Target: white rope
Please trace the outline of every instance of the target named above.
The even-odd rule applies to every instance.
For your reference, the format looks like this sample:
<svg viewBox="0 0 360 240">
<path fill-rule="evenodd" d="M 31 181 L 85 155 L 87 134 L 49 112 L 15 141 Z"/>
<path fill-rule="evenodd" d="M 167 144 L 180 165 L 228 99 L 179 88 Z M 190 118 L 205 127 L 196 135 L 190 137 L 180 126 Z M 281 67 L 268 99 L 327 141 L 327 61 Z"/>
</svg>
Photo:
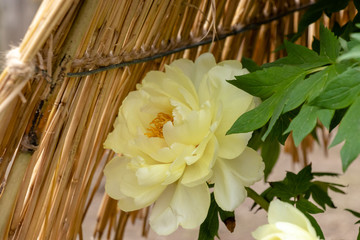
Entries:
<svg viewBox="0 0 360 240">
<path fill-rule="evenodd" d="M 9 82 L 5 83 L 5 88 L 7 84 L 9 86 L 16 82 L 16 86 L 12 89 L 10 95 L 6 96 L 5 100 L 0 103 L 0 114 L 4 110 L 7 105 L 17 96 L 19 96 L 22 102 L 26 102 L 26 100 L 22 93 L 23 86 L 25 86 L 29 79 L 33 77 L 35 73 L 35 66 L 32 61 L 28 62 L 23 62 L 21 59 L 21 54 L 18 48 L 14 48 L 8 52 L 6 56 L 6 67 L 7 71 L 10 76 Z"/>
<path fill-rule="evenodd" d="M 8 52 L 6 56 L 6 66 L 8 70 L 9 73 L 14 77 L 19 77 L 23 78 L 27 80 L 31 78 L 34 74 L 35 68 L 34 69 L 34 64 L 31 62 L 26 62 L 26 63 L 21 60 L 21 54 L 19 50 L 19 48 L 14 48 Z"/>
</svg>

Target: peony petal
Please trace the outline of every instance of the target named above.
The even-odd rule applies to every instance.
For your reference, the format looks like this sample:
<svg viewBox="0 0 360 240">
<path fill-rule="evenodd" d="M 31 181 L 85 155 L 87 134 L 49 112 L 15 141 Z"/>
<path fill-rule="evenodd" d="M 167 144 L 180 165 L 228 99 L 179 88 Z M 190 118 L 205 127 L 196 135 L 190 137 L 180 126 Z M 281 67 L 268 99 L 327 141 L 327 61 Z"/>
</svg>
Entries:
<svg viewBox="0 0 360 240">
<path fill-rule="evenodd" d="M 205 150 L 202 155 L 194 164 L 187 166 L 181 180 L 181 184 L 182 184 L 188 187 L 192 187 L 200 184 L 205 182 L 210 178 L 212 174 L 212 170 L 211 169 L 213 165 L 215 158 L 216 160 L 217 143 L 215 138 L 211 138 L 207 145 Z"/>
<path fill-rule="evenodd" d="M 275 227 L 275 226 L 271 224 L 267 224 L 257 228 L 253 233 L 252 231 L 252 236 L 257 240 L 267 240 L 284 239 L 279 237 L 279 233 L 281 236 L 281 234 L 283 235 L 280 230 Z M 277 238 L 278 237 L 280 238 Z"/>
<path fill-rule="evenodd" d="M 156 115 L 159 110 L 161 110 L 152 105 L 152 112 L 147 107 L 147 112 L 143 111 L 144 106 L 149 103 L 150 95 L 143 91 L 135 91 L 129 93 L 127 97 L 125 98 L 119 111 L 120 122 L 124 122 L 128 130 L 133 136 L 137 134 L 139 130 L 144 133 L 148 125 Z M 170 108 L 170 104 L 167 103 L 168 108 Z M 160 109 L 163 110 L 163 108 Z"/>
<path fill-rule="evenodd" d="M 172 67 L 173 67 L 180 69 L 190 80 L 195 79 L 195 75 L 193 74 L 197 71 L 196 70 L 194 62 L 188 59 L 178 59 L 174 61 L 169 65 Z"/>
<path fill-rule="evenodd" d="M 201 142 L 201 143 L 196 146 L 193 151 L 189 155 L 185 156 L 185 161 L 187 164 L 188 165 L 192 165 L 202 157 L 205 151 L 206 150 L 210 140 L 216 141 L 216 139 L 211 131 Z M 218 147 L 218 143 L 216 143 L 216 151 Z M 214 158 L 216 153 L 217 152 L 214 152 Z M 211 166 L 212 168 L 212 165 Z"/>
<path fill-rule="evenodd" d="M 179 224 L 177 217 L 170 205 L 173 196 L 176 188 L 176 184 L 172 184 L 167 187 L 157 200 L 152 210 L 150 215 L 149 222 L 151 227 L 157 234 L 162 235 L 168 235 L 175 231 L 178 228 Z"/>
<path fill-rule="evenodd" d="M 191 113 L 192 109 L 191 109 L 184 104 L 175 100 L 170 100 L 171 104 L 174 108 L 172 111 L 173 120 L 173 124 L 176 125 L 180 124 L 185 121 L 186 117 Z"/>
<path fill-rule="evenodd" d="M 108 136 L 104 144 L 104 148 L 110 148 L 116 152 L 132 156 L 140 155 L 143 156 L 140 150 L 135 143 L 134 140 L 139 134 L 143 136 L 151 121 L 156 117 L 157 113 L 169 111 L 171 114 L 172 107 L 167 99 L 163 105 L 154 103 L 153 97 L 150 101 L 150 96 L 143 91 L 137 91 L 135 92 L 131 92 L 124 101 L 121 107 L 117 118 L 114 124 L 114 129 Z"/>
<path fill-rule="evenodd" d="M 316 235 L 316 233 L 310 222 L 303 213 L 290 204 L 276 199 L 271 202 L 269 207 L 268 214 L 268 218 L 269 224 L 262 226 L 257 229 L 252 234 L 255 239 L 260 240 L 268 239 L 269 240 L 277 239 L 282 240 L 316 240 L 320 239 Z"/>
<path fill-rule="evenodd" d="M 244 186 L 249 186 L 258 181 L 263 177 L 263 173 L 265 166 L 259 153 L 252 149 L 248 147 L 246 147 L 239 157 L 229 160 L 223 160 L 227 167 L 231 172 L 231 173 L 237 176 L 241 181 Z"/>
<path fill-rule="evenodd" d="M 179 143 L 195 145 L 199 144 L 202 140 L 208 134 L 211 118 L 208 111 L 202 109 L 199 111 L 194 111 L 190 112 L 183 123 L 174 126 L 171 122 L 168 122 L 164 125 L 163 130 L 164 138 L 168 145 L 178 142 Z"/>
<path fill-rule="evenodd" d="M 203 138 L 207 136 L 209 132 L 210 123 L 211 119 L 210 112 L 205 109 L 201 109 L 200 111 L 192 111 L 189 113 L 181 124 L 174 125 L 170 122 L 167 122 L 163 127 L 163 132 L 164 138 L 168 145 L 170 145 L 177 142 L 178 143 L 193 145 L 195 146 L 201 142 Z"/>
<path fill-rule="evenodd" d="M 115 126 L 118 126 L 114 124 L 114 130 L 110 133 L 108 135 L 103 145 L 105 149 L 111 149 L 115 152 L 119 154 L 122 152 L 122 145 L 118 143 L 121 142 L 123 136 L 120 130 Z"/>
<path fill-rule="evenodd" d="M 171 81 L 173 81 L 177 83 L 193 95 L 193 97 L 197 98 L 196 90 L 192 81 L 188 76 L 182 69 L 175 66 L 173 65 L 175 64 L 171 64 L 169 65 L 165 65 L 165 76 L 167 79 L 171 79 Z M 179 60 L 182 61 L 184 60 Z"/>
<path fill-rule="evenodd" d="M 213 178 L 213 182 L 215 183 L 214 188 L 214 193 L 215 199 L 217 203 L 223 210 L 228 211 L 233 211 L 237 207 L 243 202 L 247 195 L 246 191 L 243 185 L 241 180 L 236 175 L 232 174 L 230 167 L 226 162 L 230 160 L 217 159 L 215 164 L 213 168 L 214 173 Z"/>
<path fill-rule="evenodd" d="M 128 212 L 138 210 L 146 207 L 151 205 L 151 204 L 155 202 L 155 201 L 161 193 L 161 192 L 157 195 L 153 195 L 155 194 L 150 195 L 146 195 L 143 197 L 134 198 L 130 197 L 125 197 L 118 199 L 117 206 L 123 211 Z"/>
<path fill-rule="evenodd" d="M 182 158 L 177 158 L 171 165 L 167 176 L 162 184 L 164 185 L 168 185 L 175 182 L 176 181 L 182 176 L 186 167 L 186 165 Z"/>
<path fill-rule="evenodd" d="M 200 226 L 205 219 L 207 215 L 210 204 L 210 194 L 209 189 L 206 183 L 204 183 L 195 187 L 187 187 L 181 184 L 177 184 L 176 190 L 174 194 L 173 198 L 171 202 L 171 206 L 177 216 L 179 222 L 182 227 L 186 229 L 191 229 Z"/>
<path fill-rule="evenodd" d="M 287 236 L 288 236 L 288 239 L 291 239 L 292 236 L 294 240 L 300 239 L 303 240 L 313 240 L 317 239 L 316 234 L 312 236 L 312 234 L 311 234 L 302 228 L 297 225 L 291 224 L 293 223 L 283 222 L 277 222 L 275 225 L 277 229 L 278 229 L 282 232 Z"/>
<path fill-rule="evenodd" d="M 221 109 L 221 120 L 215 133 L 218 139 L 219 145 L 219 155 L 220 157 L 229 159 L 237 157 L 243 150 L 251 136 L 251 133 L 243 134 L 237 134 L 236 137 L 232 135 L 226 137 L 226 133 L 230 128 L 238 117 L 249 110 L 249 106 L 253 104 L 253 97 L 247 93 L 226 82 L 226 80 L 233 79 L 235 75 L 242 75 L 248 72 L 246 69 L 242 69 L 241 63 L 237 61 L 225 61 L 214 67 L 210 70 L 207 76 L 202 80 L 199 95 L 201 104 L 209 100 L 210 100 L 214 109 Z M 217 111 L 213 111 L 213 118 L 217 119 L 218 113 Z"/>
<path fill-rule="evenodd" d="M 215 66 L 216 66 L 216 62 L 215 59 L 212 54 L 208 53 L 204 53 L 197 58 L 195 62 L 195 70 L 196 70 L 194 79 L 192 79 L 194 83 L 195 87 L 199 92 L 200 88 L 201 90 L 200 85 L 201 82 L 207 74 L 209 70 Z"/>
<path fill-rule="evenodd" d="M 166 72 L 166 77 L 171 80 L 177 82 L 179 85 L 178 90 L 182 95 L 183 96 L 182 100 L 183 103 L 187 103 L 190 108 L 194 110 L 197 110 L 199 106 L 198 95 L 194 86 L 193 82 L 178 68 L 177 68 L 170 66 L 165 66 Z"/>
<path fill-rule="evenodd" d="M 168 185 L 176 181 L 182 176 L 186 166 L 185 157 L 189 155 L 193 151 L 194 147 L 194 146 L 190 145 L 186 145 L 178 143 L 175 143 L 171 145 L 171 149 L 173 150 L 175 155 L 177 156 L 176 158 L 171 164 L 169 168 L 169 172 L 166 178 L 162 184 L 164 185 Z"/>
<path fill-rule="evenodd" d="M 105 190 L 108 195 L 112 198 L 117 199 L 123 198 L 125 195 L 121 192 L 120 187 L 119 187 L 122 182 L 121 175 L 118 174 L 122 172 L 123 172 L 130 160 L 124 157 L 115 157 L 107 163 L 104 169 L 104 174 L 106 179 L 105 186 Z"/>
<path fill-rule="evenodd" d="M 245 149 L 248 143 L 248 142 L 252 135 L 252 133 L 245 133 L 226 135 L 219 135 L 219 132 L 217 131 L 216 135 L 219 143 L 219 149 L 218 156 L 222 158 L 229 159 L 233 159 L 239 156 Z"/>
<path fill-rule="evenodd" d="M 234 75 L 242 75 L 248 72 L 247 70 L 241 68 L 241 64 L 237 61 L 230 61 L 235 63 L 237 63 L 233 65 L 238 65 L 236 68 L 231 66 L 228 64 L 219 65 L 212 67 L 202 80 L 200 84 L 199 93 L 200 104 L 207 100 L 214 99 L 217 104 L 221 104 L 225 107 L 224 112 L 233 118 L 231 124 L 238 118 L 240 114 L 244 113 L 247 109 L 253 98 L 251 95 L 227 82 L 226 80 L 230 80 L 235 78 Z M 224 126 L 228 128 L 231 126 Z"/>
<path fill-rule="evenodd" d="M 169 170 L 170 164 L 155 164 L 139 168 L 136 172 L 136 176 L 139 184 L 143 186 L 149 186 L 153 185 L 160 184 L 164 181 L 166 177 L 169 173 Z"/>
<path fill-rule="evenodd" d="M 152 193 L 149 195 L 159 195 L 163 191 L 165 187 L 161 185 L 155 185 L 149 186 L 139 185 L 135 171 L 129 168 L 129 165 L 134 159 L 131 160 L 125 157 L 115 157 L 105 166 L 104 173 L 106 180 L 105 189 L 108 194 L 113 198 L 118 199 L 124 196 L 132 197 L 134 198 L 143 196 L 149 193 Z"/>
<path fill-rule="evenodd" d="M 234 123 L 241 115 L 250 110 L 255 106 L 253 97 L 247 93 L 227 83 L 229 86 L 228 86 L 217 92 L 218 96 L 218 100 L 222 105 L 222 118 L 216 133 L 219 136 L 225 136 L 226 133 L 231 127 Z"/>
<path fill-rule="evenodd" d="M 118 199 L 117 205 L 119 206 L 117 207 L 123 211 L 128 212 L 137 210 L 147 206 L 151 204 L 152 203 L 146 204 L 138 204 L 135 200 L 134 198 L 124 196 L 123 198 Z M 156 199 L 153 201 L 154 202 Z"/>
<path fill-rule="evenodd" d="M 139 150 L 140 151 L 141 151 L 152 159 L 153 159 L 156 164 L 156 162 L 167 163 L 171 163 L 176 157 L 175 152 L 170 149 L 166 143 L 163 138 L 155 137 L 150 137 L 150 138 L 144 135 L 140 135 L 135 139 L 135 143 Z"/>
<path fill-rule="evenodd" d="M 156 202 L 150 217 L 150 225 L 154 231 L 161 235 L 168 235 L 175 231 L 180 224 L 184 228 L 189 229 L 198 227 L 205 219 L 210 205 L 210 194 L 207 186 L 204 182 L 204 184 L 191 188 L 186 187 L 180 184 L 169 185 L 168 187 Z"/>
<path fill-rule="evenodd" d="M 104 143 L 104 148 L 111 149 L 115 152 L 120 154 L 125 152 L 132 155 L 133 154 L 137 155 L 139 153 L 137 149 L 133 147 L 132 142 L 133 144 L 133 136 L 130 132 L 126 124 L 126 123 L 121 114 L 120 114 L 116 120 L 114 124 L 114 130 L 108 135 L 106 140 Z"/>
<path fill-rule="evenodd" d="M 140 186 L 137 183 L 135 176 L 132 171 L 127 170 L 127 166 L 130 160 L 124 157 L 115 157 L 105 166 L 104 173 L 106 178 L 105 189 L 106 193 L 111 197 L 118 200 L 118 204 L 121 209 L 125 211 L 131 211 L 139 209 L 148 206 L 154 202 L 158 198 L 165 188 L 165 186 L 158 185 L 148 188 Z M 132 191 L 124 191 L 124 186 L 129 185 Z M 126 195 L 130 192 L 133 196 Z M 133 183 L 131 185 L 129 181 Z"/>
<path fill-rule="evenodd" d="M 166 66 L 166 73 L 155 71 L 149 72 L 145 77 L 142 82 L 140 89 L 146 92 L 151 96 L 161 96 L 165 97 L 169 100 L 172 99 L 183 103 L 187 103 L 190 108 L 198 109 L 198 97 L 192 82 L 180 69 L 169 66 Z"/>
<path fill-rule="evenodd" d="M 278 222 L 287 222 L 296 225 L 315 236 L 316 236 L 316 233 L 310 222 L 305 216 L 302 212 L 292 205 L 288 203 L 275 199 L 270 204 L 268 212 L 268 220 L 270 224 L 275 224 Z"/>
</svg>

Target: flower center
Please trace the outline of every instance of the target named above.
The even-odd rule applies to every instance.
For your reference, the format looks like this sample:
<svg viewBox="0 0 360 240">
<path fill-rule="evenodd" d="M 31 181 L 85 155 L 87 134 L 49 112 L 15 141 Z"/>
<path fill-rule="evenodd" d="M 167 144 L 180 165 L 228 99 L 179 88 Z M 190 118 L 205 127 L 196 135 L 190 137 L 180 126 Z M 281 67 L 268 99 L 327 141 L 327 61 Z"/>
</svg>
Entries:
<svg viewBox="0 0 360 240">
<path fill-rule="evenodd" d="M 148 131 L 143 134 L 150 138 L 151 137 L 157 137 L 164 138 L 163 133 L 163 125 L 169 121 L 173 122 L 173 118 L 171 115 L 161 112 L 157 114 L 156 118 L 155 118 L 150 122 L 149 127 L 149 128 L 145 129 Z"/>
</svg>

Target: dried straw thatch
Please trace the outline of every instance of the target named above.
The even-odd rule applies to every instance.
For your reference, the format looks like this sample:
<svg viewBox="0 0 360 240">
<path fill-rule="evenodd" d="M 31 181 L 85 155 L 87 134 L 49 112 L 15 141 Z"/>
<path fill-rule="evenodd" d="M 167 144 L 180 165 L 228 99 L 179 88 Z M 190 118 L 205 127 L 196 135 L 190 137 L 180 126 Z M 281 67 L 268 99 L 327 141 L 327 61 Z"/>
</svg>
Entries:
<svg viewBox="0 0 360 240">
<path fill-rule="evenodd" d="M 44 0 L 19 48 L 9 52 L 7 67 L 0 76 L 0 222 L 0 239 L 74 239 L 82 234 L 81 224 L 94 195 L 99 188 L 102 175 L 101 170 L 106 162 L 113 154 L 101 147 L 112 125 L 121 102 L 149 70 L 158 69 L 175 59 L 183 57 L 193 59 L 202 52 L 211 51 L 217 59 L 239 59 L 243 56 L 252 57 L 258 64 L 274 60 L 283 55 L 282 51 L 274 52 L 286 35 L 295 31 L 303 9 L 314 3 L 309 0 L 175 0 L 171 1 L 155 0 L 112 1 L 108 0 Z M 114 201 L 105 195 L 99 211 L 98 223 L 94 234 L 100 238 L 108 225 L 120 239 L 129 215 L 122 212 L 120 219 Z M 308 46 L 320 24 L 315 24 L 297 41 Z M 88 71 L 123 62 L 137 63 L 95 73 Z M 348 9 L 333 17 L 348 21 L 356 13 L 353 9 Z M 77 72 L 86 72 L 81 76 L 68 76 Z M 325 23 L 330 24 L 331 20 L 324 18 Z"/>
</svg>

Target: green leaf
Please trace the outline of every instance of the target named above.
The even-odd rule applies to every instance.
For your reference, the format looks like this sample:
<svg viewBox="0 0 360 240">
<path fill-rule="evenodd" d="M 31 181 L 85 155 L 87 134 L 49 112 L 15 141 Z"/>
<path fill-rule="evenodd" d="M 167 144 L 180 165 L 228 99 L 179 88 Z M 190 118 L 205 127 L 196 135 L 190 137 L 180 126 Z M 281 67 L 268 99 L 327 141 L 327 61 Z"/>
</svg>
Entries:
<svg viewBox="0 0 360 240">
<path fill-rule="evenodd" d="M 356 100 L 348 110 L 345 115 L 340 124 L 338 132 L 335 138 L 331 144 L 333 146 L 345 140 L 345 143 L 341 150 L 341 154 L 343 171 L 345 172 L 350 164 L 353 162 L 360 152 L 360 143 L 359 139 L 360 125 L 360 120 L 359 116 L 360 108 L 360 96 Z"/>
<path fill-rule="evenodd" d="M 312 45 L 313 52 L 314 51 L 319 54 L 320 54 L 320 43 L 319 39 L 317 39 L 314 35 Z"/>
<path fill-rule="evenodd" d="M 295 75 L 290 79 L 291 83 L 287 86 L 281 90 L 277 92 L 275 96 L 279 96 L 280 100 L 279 101 L 275 107 L 270 120 L 268 129 L 267 130 L 263 136 L 261 140 L 265 140 L 267 136 L 268 136 L 275 124 L 278 119 L 283 112 L 285 106 L 291 97 L 294 90 L 294 88 L 297 84 L 303 80 L 306 74 L 303 72 L 296 75 Z"/>
<path fill-rule="evenodd" d="M 359 43 L 360 39 L 359 41 L 359 33 L 354 33 L 356 34 L 351 34 L 351 40 L 347 42 L 346 48 L 344 48 L 345 51 L 349 51 L 355 47 L 357 47 Z M 355 36 L 355 40 L 354 38 Z"/>
<path fill-rule="evenodd" d="M 348 68 L 348 66 L 344 64 L 341 64 L 338 63 L 328 66 L 323 70 L 310 76 L 307 80 L 311 81 L 315 81 L 311 91 L 309 93 L 307 101 L 310 102 L 312 101 L 322 93 L 329 83 L 339 75 L 346 71 Z"/>
<path fill-rule="evenodd" d="M 294 41 L 299 37 L 300 37 L 303 31 L 311 24 L 316 21 L 322 16 L 323 10 L 325 10 L 327 3 L 326 5 L 324 1 L 318 1 L 307 10 L 301 18 L 298 27 L 299 28 L 298 33 L 290 40 Z"/>
<path fill-rule="evenodd" d="M 353 20 L 354 22 L 348 21 L 345 25 L 341 26 L 336 22 L 335 21 L 333 28 L 332 26 L 332 31 L 335 35 L 336 36 L 341 37 L 337 40 L 339 40 L 341 47 L 345 50 L 347 50 L 347 47 L 344 48 L 344 44 L 345 42 L 347 45 L 347 41 L 350 41 L 350 35 L 358 30 L 355 24 L 356 19 L 360 16 L 358 14 Z"/>
<path fill-rule="evenodd" d="M 320 122 L 328 129 L 330 129 L 330 127 L 331 121 L 334 115 L 335 111 L 335 110 L 324 109 L 320 109 L 317 113 L 317 116 Z"/>
<path fill-rule="evenodd" d="M 353 210 L 349 209 L 344 209 L 347 211 L 351 213 L 356 217 L 360 218 L 360 212 L 357 212 Z"/>
<path fill-rule="evenodd" d="M 339 57 L 337 60 L 339 62 L 351 59 L 359 59 L 360 57 L 360 47 L 359 45 L 352 48 L 352 49 L 345 53 L 340 56 Z"/>
<path fill-rule="evenodd" d="M 227 133 L 225 134 L 241 133 L 250 132 L 259 128 L 265 125 L 266 123 L 270 118 L 273 112 L 275 107 L 275 103 L 279 102 L 278 97 L 279 96 L 273 95 L 273 96 L 267 99 L 254 109 L 250 111 L 245 113 L 238 118 Z"/>
<path fill-rule="evenodd" d="M 268 68 L 248 74 L 239 76 L 235 76 L 236 80 L 232 80 L 228 82 L 252 95 L 265 99 L 268 98 L 275 93 L 282 90 L 288 83 L 293 81 L 293 79 L 299 76 L 304 71 L 300 68 L 291 66 L 285 66 L 283 67 L 276 67 Z"/>
<path fill-rule="evenodd" d="M 289 172 L 287 172 L 286 177 L 286 178 L 288 181 L 288 185 L 293 189 L 289 190 L 292 191 L 294 195 L 295 196 L 305 192 L 311 185 L 310 181 L 313 179 L 313 174 L 312 176 L 311 169 L 312 169 L 311 165 L 309 165 L 305 167 L 300 171 L 296 174 Z"/>
<path fill-rule="evenodd" d="M 329 188 L 330 189 L 335 192 L 343 194 L 347 194 L 345 192 L 338 188 L 334 186 L 330 185 Z"/>
<path fill-rule="evenodd" d="M 252 136 L 248 143 L 248 147 L 253 148 L 251 149 L 257 150 L 262 146 L 263 142 L 261 139 L 261 137 L 266 130 L 264 126 L 263 128 L 258 129 L 254 131 L 253 130 Z"/>
<path fill-rule="evenodd" d="M 266 196 L 266 200 L 268 198 L 272 199 L 275 196 L 284 201 L 284 200 L 288 200 L 293 197 L 294 197 L 293 193 L 288 191 L 288 185 L 283 182 L 271 182 L 270 185 L 272 189 L 268 192 L 268 196 Z"/>
<path fill-rule="evenodd" d="M 284 134 L 285 131 L 288 127 L 291 121 L 291 118 L 293 118 L 293 114 L 289 113 L 286 113 L 281 115 L 273 127 L 270 133 L 268 138 L 273 139 L 273 140 L 276 139 L 283 145 L 285 144 L 286 139 L 287 139 L 289 134 Z"/>
<path fill-rule="evenodd" d="M 309 96 L 309 95 L 314 88 L 319 82 L 323 82 L 327 75 L 328 68 L 326 68 L 326 70 L 321 71 L 314 74 L 302 81 L 294 87 L 291 97 L 284 108 L 283 112 L 287 112 L 296 108 L 302 104 Z"/>
<path fill-rule="evenodd" d="M 315 181 L 313 185 L 310 188 L 311 193 L 314 200 L 317 204 L 319 204 L 325 211 L 326 205 L 327 205 L 332 208 L 335 208 L 335 206 L 333 202 L 329 196 L 327 192 L 327 188 L 329 187 L 329 184 L 327 183 L 316 181 Z"/>
<path fill-rule="evenodd" d="M 322 177 L 320 176 L 325 176 L 336 177 L 340 175 L 338 173 L 328 172 L 313 172 L 313 174 L 312 172 L 313 176 Z"/>
<path fill-rule="evenodd" d="M 303 214 L 308 218 L 315 230 L 317 235 L 320 239 L 325 239 L 324 235 L 319 225 L 315 219 L 315 218 L 310 215 L 311 214 L 305 213 Z"/>
<path fill-rule="evenodd" d="M 293 137 L 295 145 L 298 147 L 301 142 L 314 128 L 316 124 L 317 116 L 316 112 L 320 109 L 319 108 L 311 106 L 305 105 L 303 105 L 298 115 L 293 119 L 285 133 L 293 132 Z"/>
<path fill-rule="evenodd" d="M 313 176 L 311 172 L 311 165 L 309 165 L 304 168 L 297 174 L 291 173 L 293 172 L 287 172 L 285 179 L 282 181 L 275 182 L 271 182 L 270 185 L 273 188 L 266 194 L 270 195 L 266 197 L 272 196 L 275 196 L 283 200 L 289 200 L 290 198 L 297 197 L 307 192 L 312 185 L 311 181 L 313 178 Z"/>
<path fill-rule="evenodd" d="M 319 0 L 313 5 L 309 7 L 300 20 L 298 28 L 298 33 L 294 35 L 291 39 L 292 43 L 293 42 L 298 38 L 299 38 L 309 25 L 316 21 L 321 17 L 323 12 L 325 12 L 328 16 L 332 14 L 331 13 L 340 11 L 340 10 L 345 8 L 348 4 L 349 0 Z"/>
<path fill-rule="evenodd" d="M 285 40 L 284 43 L 288 56 L 279 59 L 271 63 L 264 64 L 263 67 L 287 66 L 292 65 L 306 70 L 322 66 L 331 63 L 327 57 L 323 56 L 319 56 L 315 51 L 311 50 L 304 46 L 293 43 Z"/>
<path fill-rule="evenodd" d="M 360 213 L 350 209 L 345 209 L 345 210 L 350 212 L 351 213 L 356 217 L 360 218 Z M 359 227 L 359 232 L 357 238 L 357 240 L 360 240 L 360 229 Z M 355 221 L 355 224 L 359 224 L 360 222 L 360 221 L 359 219 L 356 223 Z"/>
<path fill-rule="evenodd" d="M 214 194 L 211 194 L 211 202 L 207 216 L 203 223 L 201 224 L 199 232 L 198 240 L 209 240 L 214 239 L 216 235 L 217 237 L 219 225 L 218 210 L 219 208 L 215 201 Z"/>
<path fill-rule="evenodd" d="M 342 119 L 346 113 L 347 109 L 338 109 L 340 110 L 335 110 L 334 116 L 333 117 L 331 121 L 330 128 L 329 130 L 331 131 L 338 126 Z"/>
<path fill-rule="evenodd" d="M 263 69 L 255 63 L 252 59 L 244 57 L 243 56 L 241 62 L 244 68 L 245 68 L 250 72 L 254 72 L 258 70 L 259 70 Z"/>
<path fill-rule="evenodd" d="M 322 25 L 320 25 L 320 56 L 325 56 L 329 58 L 330 60 L 335 61 L 338 56 L 339 56 L 340 46 L 339 42 L 335 35 L 328 29 L 326 28 Z"/>
<path fill-rule="evenodd" d="M 338 12 L 348 6 L 349 2 L 349 0 L 340 0 L 342 1 L 336 0 L 320 0 L 322 1 L 326 3 L 327 3 L 327 7 L 325 8 L 325 12 L 330 18 L 331 13 Z"/>
<path fill-rule="evenodd" d="M 267 138 L 263 144 L 261 150 L 261 155 L 265 164 L 264 175 L 265 181 L 266 181 L 268 176 L 271 172 L 279 156 L 280 151 L 280 147 L 279 143 L 272 138 Z"/>
<path fill-rule="evenodd" d="M 359 48 L 360 40 L 360 33 L 352 33 L 354 34 L 350 34 L 351 41 L 347 42 L 347 44 L 345 48 L 344 46 L 345 53 L 338 57 L 337 61 L 339 62 L 347 60 L 354 59 L 358 60 L 360 57 L 360 46 Z"/>
<path fill-rule="evenodd" d="M 293 137 L 295 145 L 298 146 L 301 142 L 315 127 L 319 116 L 327 121 L 326 124 L 330 125 L 329 117 L 330 121 L 334 113 L 334 110 L 322 109 L 319 108 L 315 106 L 303 105 L 298 115 L 293 119 L 285 133 L 293 132 Z"/>
<path fill-rule="evenodd" d="M 343 34 L 343 30 L 342 28 L 339 24 L 338 22 L 334 22 L 334 23 L 331 30 L 335 35 L 336 36 L 341 36 L 342 32 Z"/>
<path fill-rule="evenodd" d="M 296 202 L 296 207 L 300 210 L 304 212 L 310 213 L 311 214 L 315 214 L 324 212 L 325 211 L 319 208 L 315 205 L 309 201 L 305 199 L 302 198 Z"/>
<path fill-rule="evenodd" d="M 337 109 L 344 108 L 348 106 L 354 102 L 360 92 L 360 79 L 359 77 L 360 71 L 357 69 L 350 68 L 333 79 L 319 96 L 309 103 L 310 105 L 314 105 L 325 108 L 332 109 Z"/>
<path fill-rule="evenodd" d="M 329 66 L 322 70 L 311 75 L 303 81 L 302 80 L 299 84 L 295 86 L 293 91 L 291 97 L 284 108 L 284 112 L 290 111 L 290 110 L 294 109 L 302 104 L 306 100 L 311 101 L 319 95 L 324 89 L 327 83 L 347 69 L 341 64 L 335 64 Z"/>
</svg>

